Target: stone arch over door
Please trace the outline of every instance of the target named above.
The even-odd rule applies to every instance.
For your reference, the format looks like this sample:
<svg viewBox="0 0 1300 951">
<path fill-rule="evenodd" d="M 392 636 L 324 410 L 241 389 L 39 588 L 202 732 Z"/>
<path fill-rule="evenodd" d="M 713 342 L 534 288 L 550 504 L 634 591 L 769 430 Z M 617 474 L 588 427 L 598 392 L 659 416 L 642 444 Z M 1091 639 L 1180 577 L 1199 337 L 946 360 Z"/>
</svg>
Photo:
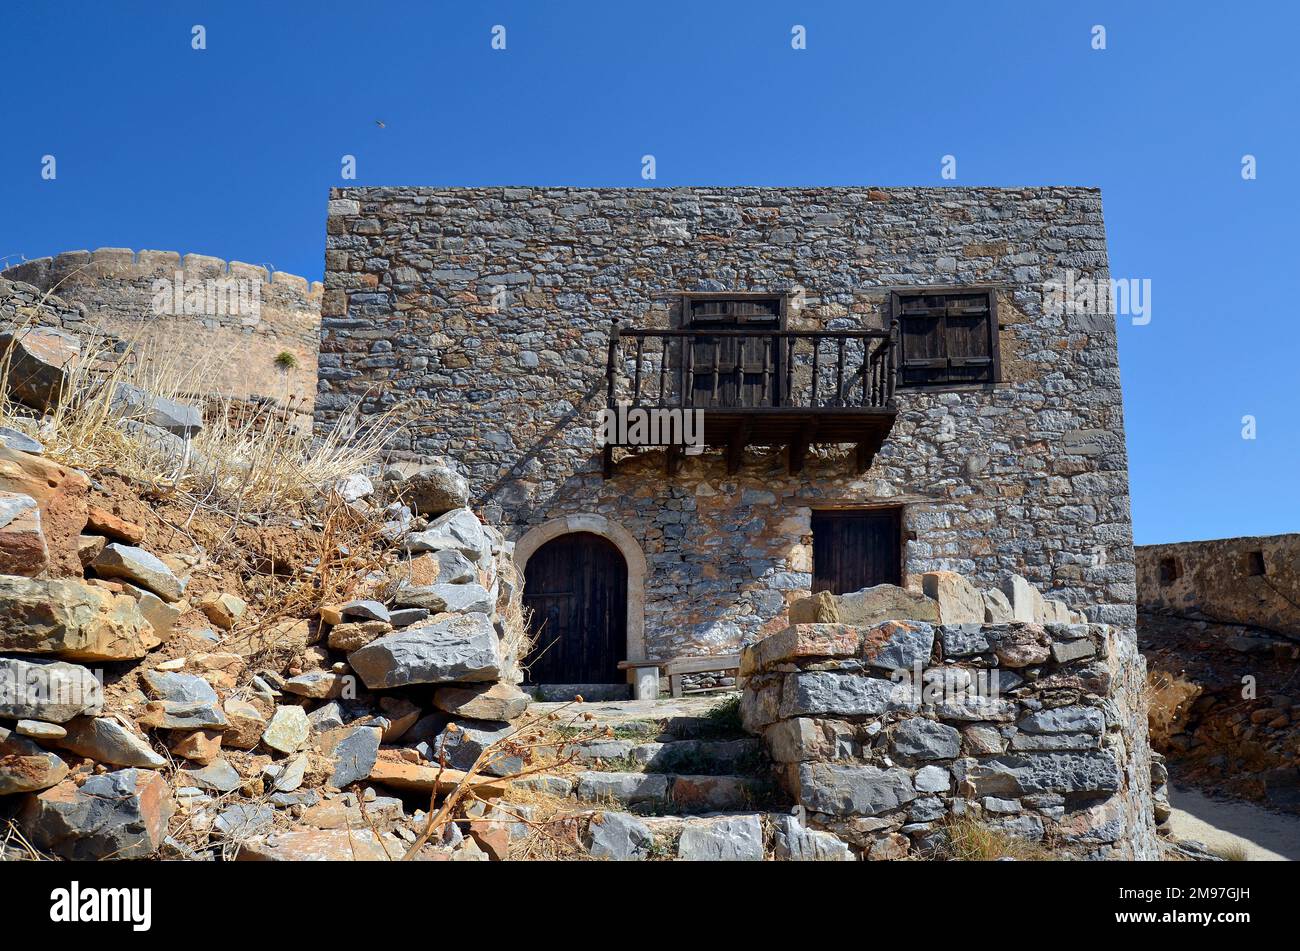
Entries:
<svg viewBox="0 0 1300 951">
<path fill-rule="evenodd" d="M 553 519 L 530 529 L 515 544 L 515 560 L 520 577 L 524 578 L 528 560 L 542 545 L 565 534 L 586 532 L 598 535 L 610 541 L 622 554 L 627 566 L 626 633 L 626 659 L 632 661 L 646 660 L 645 630 L 645 583 L 647 571 L 647 562 L 636 539 L 624 528 L 600 515 L 582 514 Z"/>
</svg>

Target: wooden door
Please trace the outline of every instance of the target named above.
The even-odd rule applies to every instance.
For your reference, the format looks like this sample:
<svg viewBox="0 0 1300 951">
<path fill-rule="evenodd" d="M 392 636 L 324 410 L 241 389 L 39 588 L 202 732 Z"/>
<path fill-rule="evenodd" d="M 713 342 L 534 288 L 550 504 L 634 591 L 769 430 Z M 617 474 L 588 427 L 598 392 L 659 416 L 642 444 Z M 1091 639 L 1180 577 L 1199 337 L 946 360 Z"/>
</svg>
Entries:
<svg viewBox="0 0 1300 951">
<path fill-rule="evenodd" d="M 880 584 L 901 584 L 901 552 L 900 523 L 901 509 L 814 511 L 812 517 L 813 547 L 813 593 L 825 590 L 835 594 L 845 594 Z"/>
<path fill-rule="evenodd" d="M 692 406 L 729 408 L 777 405 L 784 348 L 780 336 L 710 336 L 707 331 L 779 331 L 782 325 L 780 297 L 749 299 L 741 297 L 691 300 L 686 303 L 687 327 L 702 334 L 694 338 L 686 358 L 689 368 Z"/>
<path fill-rule="evenodd" d="M 536 644 L 528 662 L 528 682 L 536 684 L 588 684 L 619 683 L 625 679 L 617 667 L 626 652 L 627 565 L 614 543 L 593 533 L 580 532 L 563 535 L 541 546 L 526 562 L 523 602 L 531 610 L 530 629 Z"/>
</svg>

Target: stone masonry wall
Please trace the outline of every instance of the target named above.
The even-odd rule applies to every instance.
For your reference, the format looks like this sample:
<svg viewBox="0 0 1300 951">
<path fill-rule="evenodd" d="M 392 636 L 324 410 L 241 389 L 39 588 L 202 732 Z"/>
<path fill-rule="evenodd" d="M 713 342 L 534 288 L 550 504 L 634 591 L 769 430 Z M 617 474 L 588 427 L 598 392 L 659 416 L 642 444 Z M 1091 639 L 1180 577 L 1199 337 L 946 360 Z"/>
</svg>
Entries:
<svg viewBox="0 0 1300 951">
<path fill-rule="evenodd" d="M 1136 549 L 1139 610 L 1266 628 L 1279 633 L 1300 636 L 1300 533 L 1143 546 Z"/>
<path fill-rule="evenodd" d="M 811 512 L 818 507 L 896 505 L 903 507 L 905 585 L 927 570 L 950 569 L 992 586 L 1012 571 L 1099 621 L 1132 631 L 1135 595 L 1125 448 L 1114 320 L 1108 313 L 1054 314 L 1045 305 L 1043 283 L 1073 269 L 1079 281 L 1109 278 L 1100 193 L 1090 188 L 824 188 L 573 189 L 569 188 L 341 188 L 331 191 L 316 424 L 323 431 L 354 401 L 371 413 L 411 400 L 414 423 L 394 448 L 401 457 L 447 454 L 466 464 L 477 507 L 516 538 L 556 517 L 593 513 L 626 530 L 645 555 L 645 652 L 651 656 L 726 651 L 783 627 L 786 607 L 811 589 Z M 629 326 L 668 327 L 684 289 L 791 292 L 790 329 L 882 328 L 889 288 L 940 285 L 997 285 L 1003 382 L 948 391 L 898 390 L 899 421 L 868 472 L 856 476 L 849 447 L 815 450 L 801 475 L 788 475 L 783 448 L 751 449 L 738 474 L 728 475 L 719 452 L 689 458 L 671 479 L 657 451 L 619 462 L 613 479 L 602 481 L 593 425 L 603 402 L 610 318 Z"/>
<path fill-rule="evenodd" d="M 865 858 L 886 859 L 945 852 L 945 823 L 958 816 L 972 819 L 1018 837 L 1085 858 L 1158 858 L 1150 792 L 1150 764 L 1140 689 L 1142 665 L 1125 630 L 1098 624 L 931 624 L 919 621 L 887 621 L 870 627 L 831 623 L 795 624 L 744 651 L 742 714 L 747 729 L 761 734 L 791 796 L 806 811 L 808 827 L 832 832 Z"/>
<path fill-rule="evenodd" d="M 182 367 L 199 367 L 196 394 L 270 397 L 282 405 L 293 401 L 297 410 L 310 415 L 315 396 L 321 284 L 259 266 L 202 255 L 160 251 L 101 248 L 94 251 L 74 251 L 30 261 L 6 269 L 1 276 L 53 292 L 82 309 L 85 331 L 106 331 L 137 346 L 152 358 Z M 164 280 L 183 287 L 206 286 L 206 282 L 232 279 L 252 282 L 260 289 L 260 314 L 253 315 L 204 304 L 198 313 L 157 313 L 155 281 Z M 293 355 L 294 367 L 278 366 L 277 357 L 286 352 Z"/>
</svg>

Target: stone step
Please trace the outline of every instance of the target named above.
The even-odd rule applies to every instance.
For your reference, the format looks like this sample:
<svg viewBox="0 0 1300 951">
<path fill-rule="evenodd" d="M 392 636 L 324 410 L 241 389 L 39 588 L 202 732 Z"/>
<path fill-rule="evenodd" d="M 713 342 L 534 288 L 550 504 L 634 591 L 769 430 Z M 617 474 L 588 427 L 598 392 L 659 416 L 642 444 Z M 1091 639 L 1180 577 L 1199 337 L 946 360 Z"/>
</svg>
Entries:
<svg viewBox="0 0 1300 951">
<path fill-rule="evenodd" d="M 642 742 L 630 739 L 600 739 L 583 742 L 565 750 L 565 755 L 575 755 L 575 762 L 592 765 L 596 770 L 639 771 L 650 773 L 678 773 L 708 775 L 766 773 L 767 765 L 760 742 L 756 737 L 728 740 L 671 740 L 664 742 Z"/>
<path fill-rule="evenodd" d="M 623 702 L 632 700 L 632 688 L 630 684 L 548 684 L 544 685 L 525 685 L 520 688 L 538 701 L 548 703 L 564 703 L 574 701 L 576 697 L 581 696 L 585 702 Z"/>
<path fill-rule="evenodd" d="M 705 698 L 695 697 L 640 701 L 565 703 L 557 702 L 535 702 L 528 708 L 531 715 L 555 714 L 561 723 L 580 716 L 582 729 L 608 729 L 618 739 L 629 739 L 641 742 L 698 739 L 720 740 L 741 738 L 747 735 L 740 726 L 738 718 L 727 711 L 735 708 L 720 708 L 732 694 Z"/>
<path fill-rule="evenodd" d="M 573 776 L 573 794 L 578 802 L 623 807 L 635 812 L 657 814 L 741 811 L 774 804 L 779 794 L 776 785 L 769 780 L 752 776 L 590 771 Z"/>
<path fill-rule="evenodd" d="M 742 811 L 717 812 L 704 815 L 644 816 L 608 811 L 593 811 L 589 816 L 584 842 L 591 856 L 598 859 L 621 861 L 665 860 L 682 861 L 762 861 L 769 858 L 779 861 L 852 861 L 854 856 L 846 845 L 828 833 L 808 832 L 794 816 L 781 813 Z"/>
</svg>

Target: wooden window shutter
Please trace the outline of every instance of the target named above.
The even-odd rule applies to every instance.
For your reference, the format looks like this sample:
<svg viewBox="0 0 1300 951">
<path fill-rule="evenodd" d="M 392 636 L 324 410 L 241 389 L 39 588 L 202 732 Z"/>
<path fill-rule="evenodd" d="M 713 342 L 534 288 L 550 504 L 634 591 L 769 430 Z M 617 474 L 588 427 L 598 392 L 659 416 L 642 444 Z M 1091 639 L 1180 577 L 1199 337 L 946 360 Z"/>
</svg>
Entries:
<svg viewBox="0 0 1300 951">
<path fill-rule="evenodd" d="M 946 385 L 968 383 L 991 383 L 997 381 L 997 336 L 994 292 L 990 290 L 919 292 L 899 292 L 892 296 L 892 311 L 900 326 L 899 384 L 903 386 Z"/>
</svg>

